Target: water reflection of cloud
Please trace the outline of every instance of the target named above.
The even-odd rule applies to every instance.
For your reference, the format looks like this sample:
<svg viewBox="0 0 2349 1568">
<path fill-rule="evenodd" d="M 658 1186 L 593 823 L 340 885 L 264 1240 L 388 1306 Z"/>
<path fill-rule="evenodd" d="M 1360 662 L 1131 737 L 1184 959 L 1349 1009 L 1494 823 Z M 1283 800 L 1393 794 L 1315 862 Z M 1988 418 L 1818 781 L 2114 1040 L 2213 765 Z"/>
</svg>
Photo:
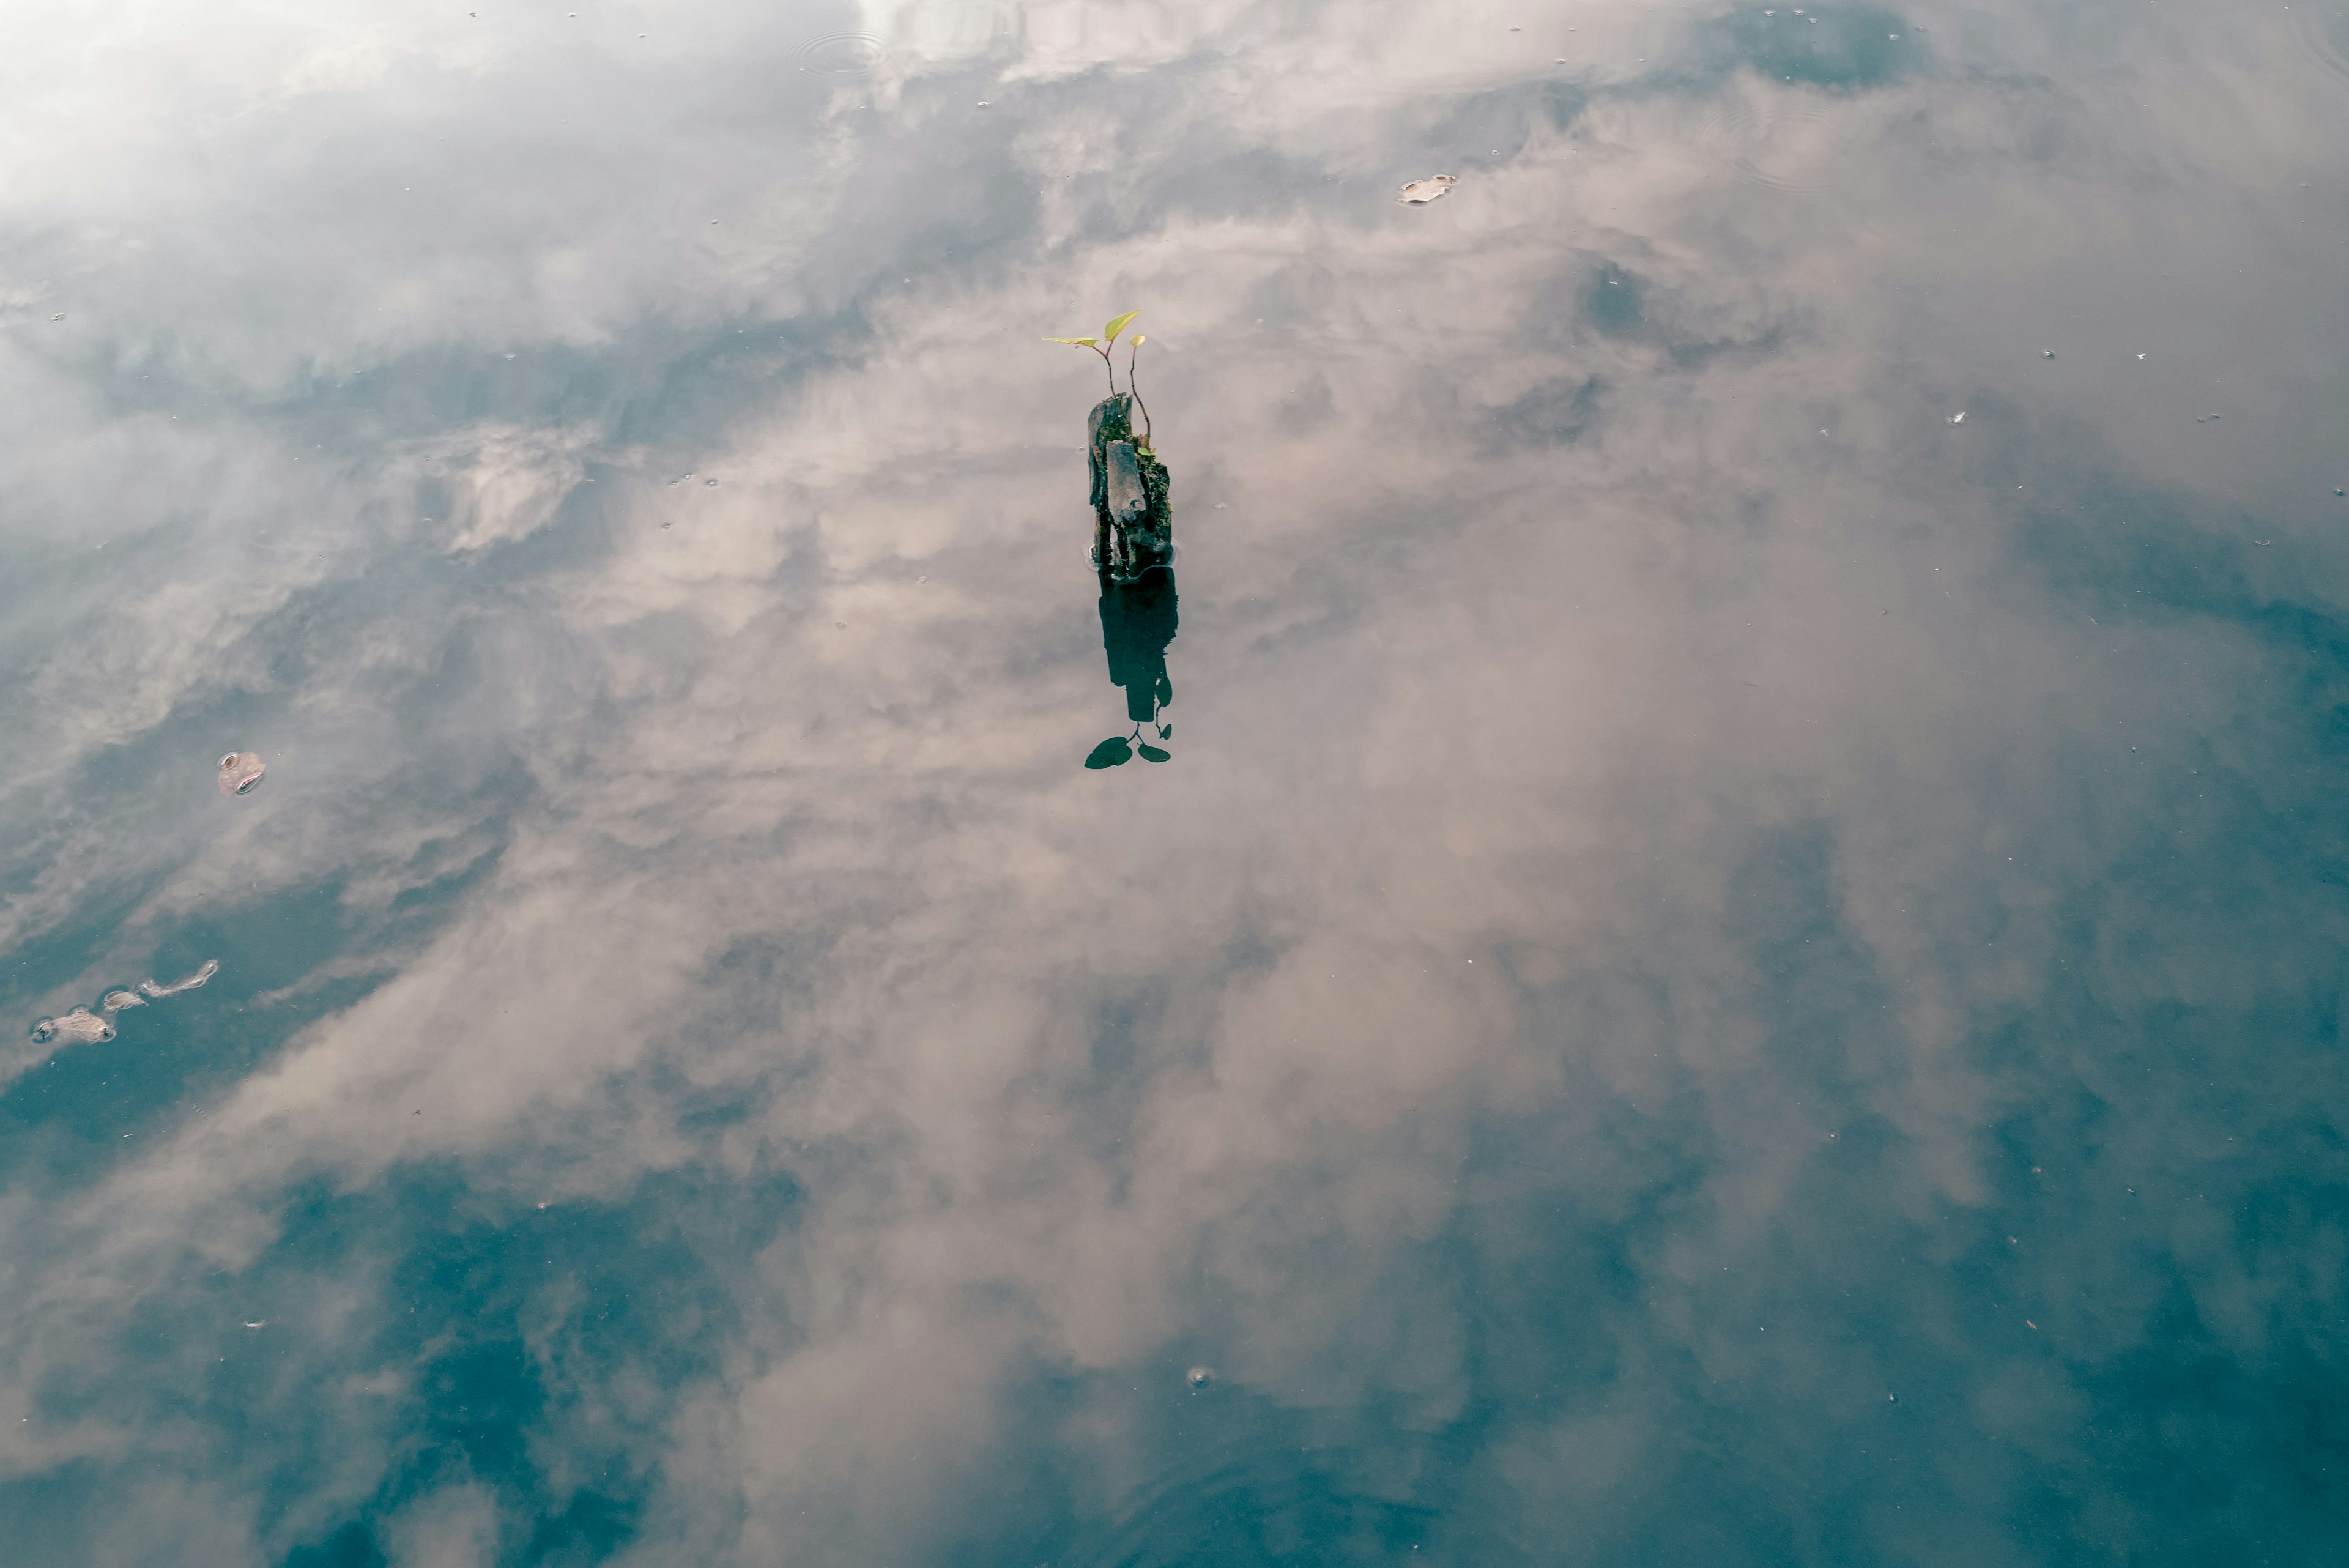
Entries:
<svg viewBox="0 0 2349 1568">
<path fill-rule="evenodd" d="M 1120 1521 L 1196 1460 L 1142 1401 L 1213 1364 L 1247 1453 L 1275 1431 L 1350 1454 L 1328 1481 L 1490 1558 L 1503 1532 L 1690 1548 L 1696 1515 L 1787 1521 L 1785 1500 L 1830 1488 L 1859 1557 L 1916 1543 L 1834 1445 L 1923 1410 L 1975 1516 L 2073 1503 L 2163 1517 L 2066 1445 L 2170 1294 L 2199 1303 L 2215 1347 L 2260 1344 L 2257 1292 L 2305 1304 L 2310 1287 L 2225 1238 L 2226 1137 L 2313 1136 L 2306 1094 L 2241 1063 L 2244 1020 L 2291 1033 L 2334 911 L 2272 834 L 2233 872 L 2204 788 L 2129 760 L 2139 734 L 2281 824 L 2312 802 L 2283 769 L 2317 743 L 2257 682 L 2332 613 L 2321 545 L 2287 573 L 2221 541 L 2223 515 L 2143 467 L 2135 391 L 2040 377 L 2032 291 L 2097 290 L 2117 323 L 2159 296 L 2116 272 L 2149 214 L 2055 223 L 2077 192 L 2185 175 L 2098 140 L 2095 108 L 2013 78 L 1983 86 L 1868 66 L 1770 87 L 1763 43 L 1554 76 L 1450 17 L 1134 12 L 971 42 L 918 12 L 713 23 L 690 59 L 564 78 L 487 54 L 499 148 L 544 142 L 455 207 L 441 241 L 272 230 L 322 282 L 277 311 L 212 260 L 84 346 L 200 317 L 166 382 L 240 393 L 115 421 L 87 360 L 15 348 L 12 390 L 63 448 L 87 431 L 150 459 L 88 469 L 76 518 L 135 517 L 132 562 L 90 571 L 54 523 L 55 642 L 11 651 L 34 746 L 13 764 L 28 893 L 8 915 L 64 988 L 126 942 L 217 918 L 291 949 L 295 891 L 325 887 L 341 932 L 331 960 L 188 1004 L 251 1006 L 187 1101 L 5 1243 L 42 1288 L 5 1341 L 25 1474 L 69 1453 L 134 1467 L 160 1451 L 143 1387 L 211 1393 L 206 1423 L 319 1419 L 320 1455 L 193 1449 L 172 1484 L 131 1482 L 105 1560 L 172 1531 L 428 1556 L 561 1529 L 647 1561 L 948 1559 L 972 1539 L 1130 1546 Z M 1092 382 L 1033 339 L 1146 301 L 1185 537 L 1183 767 L 1081 774 L 1102 701 L 1079 443 Z M 746 97 L 808 38 L 853 23 L 900 51 L 896 99 Z M 438 101 L 399 67 L 320 66 L 309 43 L 250 71 L 353 128 Z M 740 251 L 666 232 L 758 138 L 761 163 L 821 167 Z M 1783 99 L 1817 111 L 1801 200 L 1727 180 L 1726 109 Z M 274 760 L 270 786 L 225 824 L 153 806 L 186 745 L 198 804 L 224 714 Z M 2148 1020 L 2182 1010 L 2245 1088 L 2238 1134 L 2179 1102 Z M 653 111 L 631 152 L 538 122 L 581 79 Z M 1016 83 L 982 132 L 920 97 L 922 74 L 988 60 Z M 233 1381 L 214 1329 L 265 1289 L 276 1381 Z M 1439 142 L 1488 161 L 1436 208 L 1398 210 L 1392 192 Z M 2108 1306 L 2054 1324 L 2065 1360 L 1975 1315 L 2089 1291 Z M 1493 1474 L 1477 1519 L 1415 1516 L 1413 1474 Z M 2158 1191 L 2183 1241 L 2132 1251 L 2116 1185 Z M 75 1417 L 43 1381 L 62 1366 L 110 1368 L 101 1408 Z M 798 335 L 728 340 L 806 297 L 837 310 Z M 1752 1492 L 1689 1468 L 1687 1443 L 1752 1467 Z M 2255 919 L 2270 969 L 2229 962 L 2228 919 Z M 300 164 L 274 190 L 347 192 L 349 170 Z M 391 1402 L 341 1379 L 383 1364 L 423 1390 Z M 1594 45 L 1651 25 L 1622 6 L 1586 20 Z M 2012 307 L 2023 370 L 1980 325 Z M 449 1460 L 400 1471 L 422 1432 Z M 2000 1458 L 2025 1442 L 2055 1482 Z"/>
</svg>

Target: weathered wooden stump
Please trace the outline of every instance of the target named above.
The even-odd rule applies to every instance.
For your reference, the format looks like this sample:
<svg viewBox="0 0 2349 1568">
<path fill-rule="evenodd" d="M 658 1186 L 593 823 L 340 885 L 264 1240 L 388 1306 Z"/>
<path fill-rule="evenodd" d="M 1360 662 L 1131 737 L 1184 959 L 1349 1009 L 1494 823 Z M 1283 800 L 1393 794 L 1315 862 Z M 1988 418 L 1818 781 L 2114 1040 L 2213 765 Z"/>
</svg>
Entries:
<svg viewBox="0 0 2349 1568">
<path fill-rule="evenodd" d="M 1133 583 L 1153 568 L 1170 565 L 1173 554 L 1168 472 L 1132 430 L 1132 397 L 1123 393 L 1111 395 L 1093 409 L 1088 424 L 1092 502 L 1097 521 L 1093 557 L 1100 571 L 1118 583 Z"/>
</svg>

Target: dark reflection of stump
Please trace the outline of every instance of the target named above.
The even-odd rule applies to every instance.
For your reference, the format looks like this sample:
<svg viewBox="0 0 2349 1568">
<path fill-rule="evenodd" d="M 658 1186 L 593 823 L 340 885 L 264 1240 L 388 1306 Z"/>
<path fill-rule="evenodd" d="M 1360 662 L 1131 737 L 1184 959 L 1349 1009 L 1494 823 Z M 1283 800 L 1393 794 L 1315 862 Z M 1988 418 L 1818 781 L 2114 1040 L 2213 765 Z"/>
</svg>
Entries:
<svg viewBox="0 0 2349 1568">
<path fill-rule="evenodd" d="M 1143 738 L 1143 726 L 1150 726 L 1160 742 L 1171 738 L 1172 725 L 1164 716 L 1174 696 L 1164 655 L 1178 628 L 1178 596 L 1172 568 L 1151 570 L 1136 583 L 1121 583 L 1103 572 L 1101 582 L 1100 617 L 1110 678 L 1125 694 L 1126 716 L 1134 728 L 1130 735 L 1104 740 L 1086 759 L 1086 767 L 1098 769 L 1123 764 L 1136 753 L 1155 763 L 1168 761 L 1172 753 Z"/>
<path fill-rule="evenodd" d="M 1144 443 L 1137 441 L 1132 424 L 1133 400 L 1129 394 L 1114 394 L 1093 408 L 1089 423 L 1089 452 L 1092 479 L 1091 502 L 1097 514 L 1094 562 L 1102 571 L 1118 582 L 1133 583 L 1154 568 L 1170 564 L 1173 555 L 1168 472 Z"/>
<path fill-rule="evenodd" d="M 1165 650 L 1177 633 L 1177 588 L 1172 568 L 1152 572 L 1133 585 L 1103 581 L 1100 607 L 1104 648 L 1112 681 L 1126 692 L 1127 718 L 1137 722 L 1155 722 L 1160 710 L 1171 704 L 1173 693 L 1165 659 Z"/>
</svg>

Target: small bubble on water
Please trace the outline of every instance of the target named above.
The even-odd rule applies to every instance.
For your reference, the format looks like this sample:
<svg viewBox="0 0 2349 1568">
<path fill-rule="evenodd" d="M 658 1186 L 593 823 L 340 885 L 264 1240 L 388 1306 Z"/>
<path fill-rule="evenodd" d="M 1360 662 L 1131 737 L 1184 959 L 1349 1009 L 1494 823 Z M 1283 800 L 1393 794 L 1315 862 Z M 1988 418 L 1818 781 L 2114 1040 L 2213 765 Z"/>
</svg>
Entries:
<svg viewBox="0 0 2349 1568">
<path fill-rule="evenodd" d="M 705 484 L 709 487 L 716 487 L 719 483 L 716 478 L 709 478 L 705 481 Z"/>
<path fill-rule="evenodd" d="M 2056 358 L 2055 351 L 2051 348 L 2043 350 L 2043 358 L 2049 359 Z"/>
<path fill-rule="evenodd" d="M 667 530 L 672 527 L 672 522 L 668 521 L 663 521 L 660 525 L 662 529 Z"/>
<path fill-rule="evenodd" d="M 1195 1390 L 1205 1388 L 1215 1380 L 1215 1374 L 1212 1368 L 1202 1366 L 1196 1366 L 1188 1369 L 1185 1375 L 1185 1380 L 1188 1386 Z"/>
</svg>

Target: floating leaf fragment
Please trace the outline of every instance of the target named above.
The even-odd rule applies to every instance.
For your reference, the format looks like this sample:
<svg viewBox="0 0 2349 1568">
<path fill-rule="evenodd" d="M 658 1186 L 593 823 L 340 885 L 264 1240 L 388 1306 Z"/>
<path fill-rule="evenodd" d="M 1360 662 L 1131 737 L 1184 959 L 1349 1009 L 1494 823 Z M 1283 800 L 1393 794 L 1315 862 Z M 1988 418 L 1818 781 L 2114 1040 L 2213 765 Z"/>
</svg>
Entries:
<svg viewBox="0 0 2349 1568">
<path fill-rule="evenodd" d="M 1434 201 L 1445 195 L 1457 182 L 1457 177 L 1450 175 L 1438 175 L 1404 184 L 1398 200 L 1401 203 L 1422 204 Z"/>
<path fill-rule="evenodd" d="M 159 999 L 202 987 L 217 973 L 220 966 L 216 960 L 208 960 L 188 977 L 168 985 L 160 984 L 151 980 L 141 982 L 139 989 L 149 1000 Z"/>
<path fill-rule="evenodd" d="M 115 1039 L 117 1032 L 113 1024 L 104 1017 L 91 1013 L 86 1006 L 77 1006 L 60 1017 L 40 1019 L 32 1028 L 31 1036 L 35 1042 L 45 1044 L 54 1041 L 68 1044 L 106 1043 Z"/>
<path fill-rule="evenodd" d="M 260 783 L 265 771 L 265 763 L 254 753 L 233 752 L 222 756 L 218 765 L 219 772 L 218 787 L 223 795 L 240 795 L 247 794 Z"/>
</svg>

